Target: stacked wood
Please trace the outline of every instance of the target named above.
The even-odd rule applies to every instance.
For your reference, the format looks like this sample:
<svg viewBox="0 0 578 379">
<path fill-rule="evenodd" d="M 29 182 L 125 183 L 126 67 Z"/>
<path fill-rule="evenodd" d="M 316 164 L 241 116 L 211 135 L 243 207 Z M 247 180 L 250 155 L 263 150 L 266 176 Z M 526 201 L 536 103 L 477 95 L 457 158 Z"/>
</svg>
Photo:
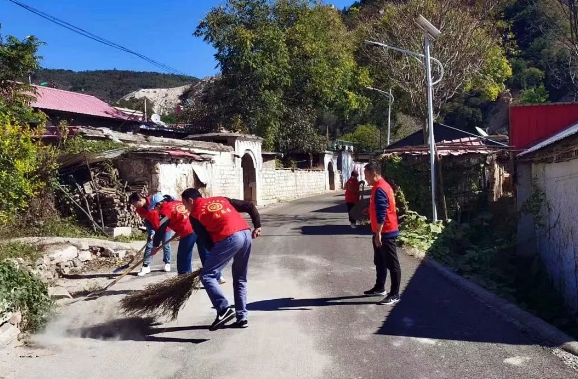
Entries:
<svg viewBox="0 0 578 379">
<path fill-rule="evenodd" d="M 80 220 L 92 227 L 127 227 L 138 228 L 144 225 L 142 218 L 136 213 L 129 201 L 129 196 L 133 192 L 147 193 L 147 182 L 128 183 L 120 179 L 118 171 L 110 162 L 101 162 L 90 165 L 90 173 L 83 175 L 84 180 L 80 180 L 78 172 L 74 179 L 76 188 L 71 197 L 88 212 L 76 212 Z M 86 213 L 90 214 L 89 218 Z"/>
</svg>

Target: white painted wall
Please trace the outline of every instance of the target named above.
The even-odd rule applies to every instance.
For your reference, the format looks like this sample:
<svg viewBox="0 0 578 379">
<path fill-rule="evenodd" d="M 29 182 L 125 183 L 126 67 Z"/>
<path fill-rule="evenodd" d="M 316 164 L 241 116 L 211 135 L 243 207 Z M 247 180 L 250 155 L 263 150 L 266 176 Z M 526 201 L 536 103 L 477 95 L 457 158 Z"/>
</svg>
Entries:
<svg viewBox="0 0 578 379">
<path fill-rule="evenodd" d="M 327 175 L 326 171 L 318 170 L 301 170 L 281 169 L 270 169 L 262 171 L 263 183 L 261 204 L 267 204 L 310 196 L 323 193 L 327 191 Z"/>
<path fill-rule="evenodd" d="M 578 216 L 577 212 L 578 206 L 578 159 L 565 162 L 548 164 L 532 164 L 532 175 L 536 180 L 538 186 L 545 194 L 546 200 L 541 212 L 545 226 L 536 230 L 537 240 L 537 249 L 544 265 L 556 289 L 561 293 L 568 308 L 573 313 L 578 311 Z"/>
</svg>

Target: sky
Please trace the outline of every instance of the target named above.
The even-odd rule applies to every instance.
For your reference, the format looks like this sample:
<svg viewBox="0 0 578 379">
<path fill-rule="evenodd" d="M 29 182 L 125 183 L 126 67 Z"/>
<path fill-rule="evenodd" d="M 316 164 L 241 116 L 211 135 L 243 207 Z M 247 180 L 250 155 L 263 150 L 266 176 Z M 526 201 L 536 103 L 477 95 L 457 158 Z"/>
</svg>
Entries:
<svg viewBox="0 0 578 379">
<path fill-rule="evenodd" d="M 192 34 L 199 22 L 210 9 L 219 4 L 221 0 L 64 0 L 17 0 L 20 2 L 124 47 L 144 55 L 186 74 L 201 78 L 218 73 L 213 48 Z M 157 67 L 137 57 L 97 42 L 68 30 L 25 9 L 7 0 L 0 0 L 0 35 L 12 35 L 20 39 L 32 35 L 47 44 L 38 51 L 42 58 L 41 67 L 67 69 L 77 71 L 103 69 L 110 69 L 144 71 L 160 71 Z M 352 4 L 355 0 L 325 0 L 340 9 Z"/>
</svg>

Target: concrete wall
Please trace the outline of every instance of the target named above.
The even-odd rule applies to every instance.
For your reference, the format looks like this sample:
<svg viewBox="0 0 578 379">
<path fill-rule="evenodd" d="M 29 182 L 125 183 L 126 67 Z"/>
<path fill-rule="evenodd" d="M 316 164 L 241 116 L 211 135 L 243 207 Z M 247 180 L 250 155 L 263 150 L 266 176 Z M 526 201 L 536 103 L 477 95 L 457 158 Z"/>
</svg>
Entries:
<svg viewBox="0 0 578 379">
<path fill-rule="evenodd" d="M 546 197 L 545 203 L 541 210 L 544 226 L 537 229 L 537 247 L 542 261 L 555 287 L 562 295 L 569 310 L 574 313 L 578 311 L 578 218 L 575 213 L 578 208 L 578 198 L 576 188 L 578 188 L 578 158 L 570 161 L 548 164 L 533 164 L 532 173 L 538 186 L 544 193 Z"/>
<path fill-rule="evenodd" d="M 233 152 L 222 152 L 213 154 L 213 163 L 203 162 L 187 162 L 180 160 L 169 160 L 161 161 L 157 159 L 135 158 L 127 158 L 117 159 L 116 164 L 121 178 L 129 183 L 144 180 L 148 183 L 148 189 L 151 193 L 157 191 L 179 197 L 183 190 L 190 187 L 204 187 L 204 193 L 208 196 L 215 195 L 239 198 L 240 194 L 239 184 L 242 180 L 240 168 L 240 162 L 237 166 Z M 195 181 L 195 173 L 197 178 Z"/>
<path fill-rule="evenodd" d="M 280 200 L 289 200 L 319 194 L 326 192 L 327 182 L 327 175 L 326 171 L 308 170 L 274 169 L 262 170 L 263 186 L 261 190 L 262 198 L 262 204 L 274 203 Z"/>
<path fill-rule="evenodd" d="M 518 220 L 516 237 L 517 241 L 516 251 L 518 255 L 527 257 L 537 254 L 537 248 L 536 233 L 534 219 L 531 215 L 520 213 L 520 217 Z M 516 171 L 517 181 L 516 196 L 517 210 L 520 212 L 524 204 L 530 196 L 532 191 L 532 165 L 529 163 L 521 163 L 517 165 Z"/>
</svg>

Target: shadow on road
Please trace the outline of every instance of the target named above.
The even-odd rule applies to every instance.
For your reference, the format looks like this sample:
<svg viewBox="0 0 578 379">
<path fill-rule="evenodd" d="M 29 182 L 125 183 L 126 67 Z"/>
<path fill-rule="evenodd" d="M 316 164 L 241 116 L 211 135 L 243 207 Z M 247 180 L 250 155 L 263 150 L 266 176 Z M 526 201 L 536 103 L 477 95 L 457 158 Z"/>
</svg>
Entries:
<svg viewBox="0 0 578 379">
<path fill-rule="evenodd" d="M 352 305 L 375 304 L 375 301 L 370 301 L 371 298 L 363 295 L 358 295 L 356 296 L 349 296 L 305 299 L 283 298 L 265 300 L 253 302 L 247 305 L 247 309 L 253 311 L 269 311 L 292 310 L 310 310 L 314 307 L 319 307 L 343 305 Z"/>
<path fill-rule="evenodd" d="M 367 227 L 361 226 L 356 229 L 352 229 L 350 225 L 333 225 L 310 225 L 302 226 L 301 229 L 302 234 L 305 235 L 325 236 L 330 235 L 365 235 L 369 236 L 372 234 L 370 229 Z"/>
<path fill-rule="evenodd" d="M 387 316 L 383 324 L 376 333 L 381 335 L 400 336 L 431 339 L 519 345 L 531 345 L 537 342 L 527 334 L 522 333 L 510 323 L 497 315 L 479 300 L 443 277 L 434 269 L 424 264 L 420 264 L 402 292 L 401 301 L 394 306 Z M 540 341 L 543 346 L 548 342 Z M 407 275 L 412 273 L 401 273 Z"/>
<path fill-rule="evenodd" d="M 347 207 L 345 203 L 344 202 L 340 202 L 328 207 L 318 209 L 313 211 L 315 213 L 341 213 L 345 215 L 347 215 Z"/>
<path fill-rule="evenodd" d="M 115 319 L 99 324 L 91 326 L 76 328 L 71 328 L 66 331 L 68 336 L 75 337 L 99 340 L 113 340 L 167 342 L 194 343 L 197 344 L 208 341 L 208 339 L 177 338 L 173 337 L 155 336 L 157 334 L 173 332 L 196 330 L 207 330 L 208 326 L 171 327 L 159 328 L 154 327 L 162 324 L 157 322 L 151 317 L 142 318 L 138 317 L 129 317 L 131 318 Z"/>
</svg>

